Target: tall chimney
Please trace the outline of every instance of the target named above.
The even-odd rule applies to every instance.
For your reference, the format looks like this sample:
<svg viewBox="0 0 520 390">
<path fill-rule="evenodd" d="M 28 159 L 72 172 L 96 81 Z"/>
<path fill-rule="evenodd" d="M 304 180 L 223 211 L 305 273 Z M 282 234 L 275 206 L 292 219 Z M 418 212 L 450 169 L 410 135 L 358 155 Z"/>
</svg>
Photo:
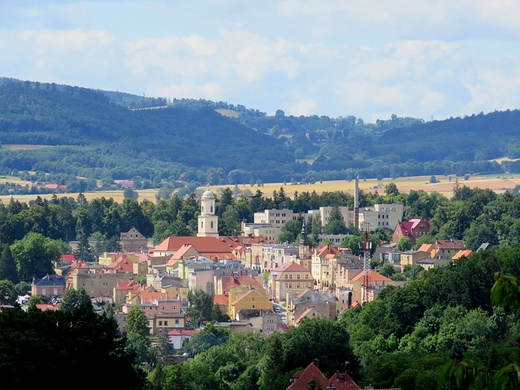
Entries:
<svg viewBox="0 0 520 390">
<path fill-rule="evenodd" d="M 358 175 L 355 179 L 354 196 L 354 226 L 359 229 L 359 203 L 358 194 L 359 190 L 358 186 L 359 182 L 359 178 Z"/>
</svg>

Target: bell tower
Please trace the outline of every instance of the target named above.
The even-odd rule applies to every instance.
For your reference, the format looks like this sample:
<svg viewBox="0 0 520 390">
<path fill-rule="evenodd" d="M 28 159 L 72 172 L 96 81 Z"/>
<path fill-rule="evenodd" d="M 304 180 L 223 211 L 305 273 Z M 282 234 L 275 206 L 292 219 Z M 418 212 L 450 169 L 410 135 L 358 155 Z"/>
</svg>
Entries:
<svg viewBox="0 0 520 390">
<path fill-rule="evenodd" d="M 218 217 L 215 213 L 215 199 L 214 195 L 211 191 L 207 190 L 203 194 L 201 200 L 201 212 L 198 218 L 198 237 L 218 237 Z"/>
</svg>

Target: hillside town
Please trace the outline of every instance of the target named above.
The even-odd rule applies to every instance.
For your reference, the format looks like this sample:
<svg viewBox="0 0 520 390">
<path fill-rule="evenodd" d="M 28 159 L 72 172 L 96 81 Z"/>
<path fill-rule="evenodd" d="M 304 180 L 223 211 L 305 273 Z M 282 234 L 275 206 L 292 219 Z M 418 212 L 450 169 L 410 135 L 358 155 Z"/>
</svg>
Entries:
<svg viewBox="0 0 520 390">
<path fill-rule="evenodd" d="M 101 312 L 103 307 L 111 307 L 121 331 L 125 331 L 126 316 L 133 306 L 141 307 L 146 315 L 151 336 L 167 335 L 174 350 L 181 350 L 202 324 L 195 324 L 188 314 L 188 293 L 198 289 L 213 296 L 213 303 L 230 321 L 215 322 L 215 327 L 223 327 L 236 332 L 257 332 L 264 335 L 298 326 L 305 319 L 321 317 L 334 320 L 344 311 L 375 299 L 385 287 L 401 285 L 407 282 L 392 279 L 380 273 L 377 266 L 365 273 L 363 267 L 363 256 L 353 254 L 351 249 L 339 245 L 345 236 L 320 236 L 321 243 L 314 247 L 310 247 L 305 228 L 305 221 L 318 213 L 326 227 L 331 207 L 321 207 L 303 215 L 304 221 L 298 245 L 277 243 L 279 232 L 287 221 L 295 220 L 299 216 L 290 210 L 268 210 L 255 214 L 255 223 L 243 225 L 243 234 L 239 236 L 219 236 L 214 194 L 208 190 L 202 194 L 197 236 L 170 236 L 158 245 L 149 247 L 149 240 L 134 228 L 120 235 L 121 253 L 103 253 L 96 262 L 88 263 L 75 259 L 73 255 L 62 255 L 56 266 L 56 275 L 40 275 L 32 282 L 32 295 L 52 297 L 52 303 L 36 305 L 43 310 L 54 310 L 65 290 L 83 288 Z M 391 242 L 381 242 L 372 255 L 378 265 L 389 264 L 400 274 L 406 267 L 418 265 L 426 269 L 444 266 L 451 260 L 469 256 L 472 250 L 466 250 L 462 240 L 437 240 L 432 244 L 423 244 L 417 250 L 397 251 L 396 245 L 402 237 L 408 237 L 413 244 L 419 237 L 429 234 L 430 223 L 423 219 L 402 220 L 403 206 L 399 204 L 377 204 L 372 207 L 350 209 L 339 207 L 347 224 L 394 228 Z M 29 297 L 18 297 L 22 302 Z"/>
</svg>

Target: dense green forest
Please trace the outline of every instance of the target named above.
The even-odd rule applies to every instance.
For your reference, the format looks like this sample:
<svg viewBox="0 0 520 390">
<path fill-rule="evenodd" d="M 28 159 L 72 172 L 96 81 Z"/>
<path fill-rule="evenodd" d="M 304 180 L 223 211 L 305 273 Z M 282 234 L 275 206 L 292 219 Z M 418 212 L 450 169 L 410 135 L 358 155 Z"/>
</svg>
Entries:
<svg viewBox="0 0 520 390">
<path fill-rule="evenodd" d="M 334 118 L 324 116 L 288 116 L 280 109 L 273 116 L 239 105 L 203 100 L 155 98 L 69 86 L 0 78 L 0 143 L 5 144 L 45 145 L 50 147 L 34 150 L 18 150 L 0 149 L 0 174 L 13 174 L 41 181 L 66 185 L 71 192 L 109 188 L 119 179 L 135 180 L 141 188 L 155 188 L 176 183 L 213 184 L 259 183 L 292 181 L 312 183 L 321 180 L 334 180 L 422 175 L 455 175 L 520 172 L 520 163 L 495 163 L 492 159 L 507 156 L 513 158 L 520 156 L 520 112 L 516 110 L 427 122 L 418 119 L 393 115 L 390 119 L 367 123 L 351 114 Z M 225 117 L 216 112 L 219 107 L 236 111 L 237 117 Z M 25 191 L 21 188 L 1 186 L 0 193 L 10 190 Z"/>
</svg>

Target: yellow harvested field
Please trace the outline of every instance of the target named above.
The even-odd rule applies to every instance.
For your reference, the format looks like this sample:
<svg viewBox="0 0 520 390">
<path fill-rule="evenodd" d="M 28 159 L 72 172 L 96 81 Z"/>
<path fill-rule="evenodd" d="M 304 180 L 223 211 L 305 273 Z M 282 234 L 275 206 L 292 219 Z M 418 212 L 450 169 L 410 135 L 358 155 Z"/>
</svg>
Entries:
<svg viewBox="0 0 520 390">
<path fill-rule="evenodd" d="M 380 194 L 384 195 L 384 186 L 391 182 L 395 183 L 401 193 L 407 193 L 411 190 L 423 190 L 427 192 L 438 192 L 448 197 L 452 196 L 454 186 L 456 177 L 451 175 L 451 182 L 448 176 L 435 175 L 439 183 L 429 183 L 431 176 L 423 176 L 400 178 L 394 180 L 390 178 L 386 178 L 382 180 L 373 179 L 359 180 L 359 188 L 366 192 L 373 192 L 377 190 Z M 295 191 L 299 193 L 316 191 L 319 195 L 323 192 L 343 191 L 352 194 L 354 193 L 354 181 L 325 181 L 322 183 L 293 185 L 290 183 L 275 183 L 265 184 L 261 187 L 246 185 L 239 185 L 238 188 L 243 191 L 247 189 L 254 193 L 259 188 L 265 196 L 271 197 L 274 190 L 279 191 L 280 187 L 284 187 L 284 192 L 293 199 Z M 520 185 L 520 174 L 505 174 L 497 176 L 472 176 L 467 180 L 461 177 L 458 178 L 459 184 L 474 188 L 490 189 L 497 193 L 502 193 L 509 189 L 513 189 L 516 185 Z M 232 188 L 235 186 L 214 186 L 209 188 L 213 191 L 228 187 Z"/>
<path fill-rule="evenodd" d="M 0 176 L 0 184 L 11 183 L 22 185 L 31 184 L 31 183 L 32 182 L 23 180 L 18 177 L 5 175 L 6 176 Z"/>
<path fill-rule="evenodd" d="M 360 180 L 359 188 L 366 192 L 377 191 L 384 196 L 384 186 L 389 183 L 394 182 L 401 193 L 407 193 L 411 190 L 423 190 L 427 192 L 438 192 L 448 197 L 452 196 L 456 176 L 451 176 L 451 183 L 448 176 L 436 176 L 438 183 L 429 183 L 430 176 L 399 178 L 394 180 L 387 178 L 379 181 L 375 179 Z M 274 190 L 278 191 L 282 186 L 287 196 L 293 198 L 295 191 L 299 193 L 316 191 L 316 193 L 342 191 L 353 194 L 354 190 L 354 181 L 327 181 L 322 183 L 293 185 L 289 183 L 269 183 L 261 187 L 246 185 L 238 185 L 239 190 L 249 190 L 254 194 L 259 188 L 265 196 L 271 197 Z M 505 174 L 498 176 L 473 176 L 466 180 L 459 178 L 459 184 L 474 188 L 490 189 L 497 193 L 502 193 L 506 190 L 511 189 L 520 184 L 520 174 Z M 122 190 L 83 193 L 88 200 L 101 197 L 112 198 L 120 204 L 124 199 Z M 5 204 L 9 202 L 11 198 L 23 202 L 27 202 L 36 199 L 37 195 L 1 195 L 0 200 Z M 155 203 L 156 199 L 157 189 L 139 190 L 139 201 L 146 199 Z M 26 183 L 17 178 L 5 176 L 0 176 L 0 183 L 7 182 L 18 182 L 22 184 Z M 223 186 L 211 186 L 210 190 L 216 193 L 220 189 L 229 188 L 233 189 L 233 184 Z M 65 194 L 58 194 L 58 197 L 70 197 L 77 198 L 78 193 L 69 193 Z M 46 199 L 51 199 L 53 194 L 44 194 L 39 196 Z M 200 187 L 201 191 L 207 187 Z"/>
<path fill-rule="evenodd" d="M 113 198 L 117 203 L 122 203 L 124 198 L 123 195 L 123 190 L 117 190 L 113 191 L 108 191 L 90 192 L 84 193 L 85 197 L 89 200 L 102 197 L 109 198 Z M 11 198 L 12 198 L 21 202 L 29 202 L 35 199 L 39 195 L 34 195 L 4 195 L 0 196 L 0 200 L 5 204 L 9 202 Z M 157 194 L 158 190 L 152 189 L 147 190 L 136 190 L 139 194 L 138 202 L 140 202 L 145 199 L 146 199 L 155 203 L 156 199 L 155 195 Z M 57 194 L 58 197 L 73 197 L 75 200 L 80 193 L 67 193 L 63 194 Z M 44 199 L 50 199 L 54 196 L 51 194 L 41 194 L 40 197 Z"/>
</svg>

